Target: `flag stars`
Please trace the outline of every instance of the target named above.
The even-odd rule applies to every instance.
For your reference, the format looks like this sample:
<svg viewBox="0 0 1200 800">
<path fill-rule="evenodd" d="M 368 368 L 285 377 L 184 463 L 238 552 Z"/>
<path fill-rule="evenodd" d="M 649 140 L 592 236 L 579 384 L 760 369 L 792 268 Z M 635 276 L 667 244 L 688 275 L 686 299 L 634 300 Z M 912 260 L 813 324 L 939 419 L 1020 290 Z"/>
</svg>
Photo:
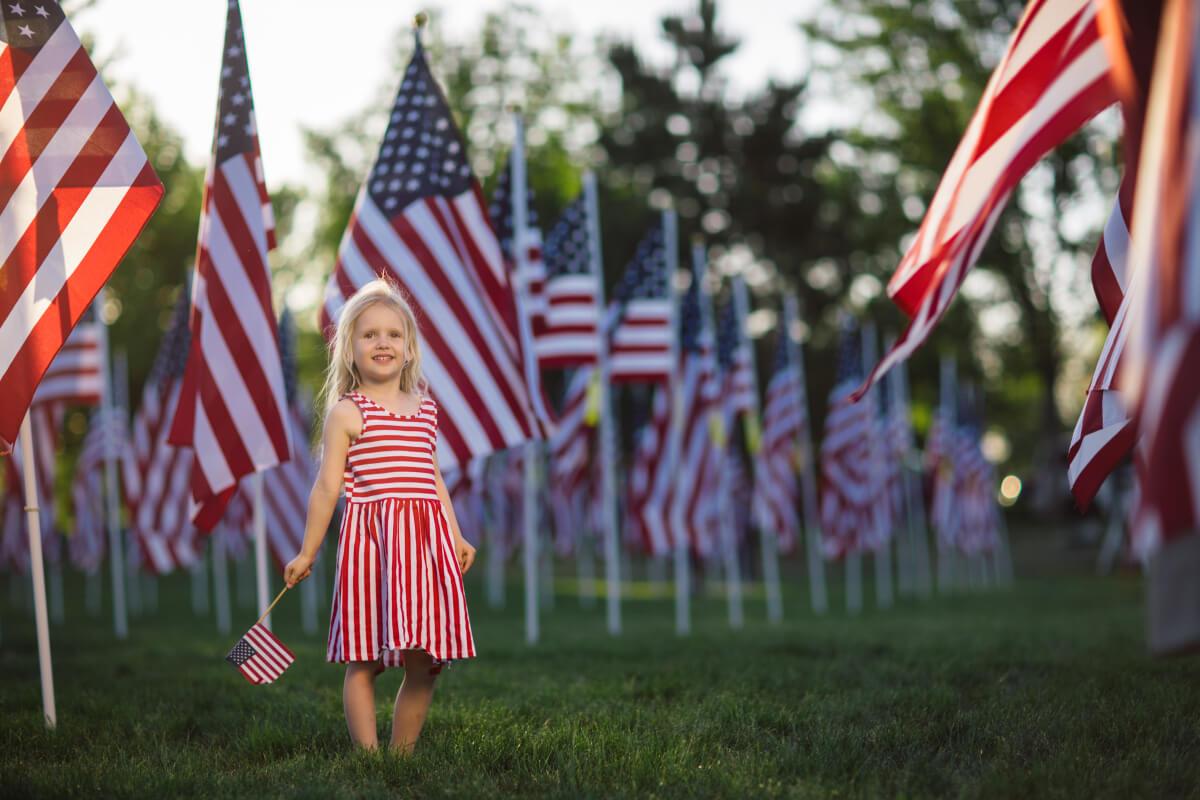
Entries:
<svg viewBox="0 0 1200 800">
<path fill-rule="evenodd" d="M 43 6 L 35 6 L 35 13 L 39 16 L 43 18 L 49 18 L 50 14 Z"/>
<path fill-rule="evenodd" d="M 238 92 L 231 97 L 231 101 L 233 105 L 237 106 L 241 106 L 245 101 L 245 95 L 240 92 Z"/>
<path fill-rule="evenodd" d="M 27 25 L 20 25 L 18 28 L 18 33 L 22 36 L 29 38 L 33 38 L 34 34 L 33 30 Z"/>
<path fill-rule="evenodd" d="M 24 8 L 19 4 L 10 4 L 9 9 L 10 13 L 16 16 L 23 16 L 25 12 Z"/>
</svg>

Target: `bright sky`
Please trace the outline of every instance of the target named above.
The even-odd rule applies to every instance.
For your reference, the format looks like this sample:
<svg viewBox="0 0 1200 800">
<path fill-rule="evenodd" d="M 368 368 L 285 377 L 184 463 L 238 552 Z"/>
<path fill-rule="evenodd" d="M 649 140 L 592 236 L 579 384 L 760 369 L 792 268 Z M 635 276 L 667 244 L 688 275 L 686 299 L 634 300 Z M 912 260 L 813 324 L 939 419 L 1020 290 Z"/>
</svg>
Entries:
<svg viewBox="0 0 1200 800">
<path fill-rule="evenodd" d="M 305 163 L 301 127 L 325 128 L 370 104 L 380 85 L 392 86 L 400 76 L 391 74 L 393 38 L 425 5 L 393 0 L 359 0 L 353 3 L 333 3 L 321 0 L 242 0 L 242 12 L 267 183 L 306 183 L 314 177 Z M 210 150 L 226 7 L 222 0 L 101 0 L 72 19 L 78 30 L 94 35 L 99 57 L 114 56 L 105 76 L 134 84 L 152 98 L 160 115 L 184 136 L 189 159 L 201 164 Z M 805 67 L 796 24 L 815 0 L 727 0 L 717 21 L 725 31 L 742 39 L 743 45 L 726 63 L 735 91 L 761 86 L 768 77 L 795 78 Z M 689 12 L 696 7 L 695 0 L 606 0 L 602 3 L 561 0 L 525 0 L 550 18 L 555 27 L 574 31 L 586 42 L 605 31 L 631 39 L 653 60 L 662 63 L 670 52 L 660 39 L 658 21 L 664 14 Z M 442 7 L 443 36 L 458 42 L 479 29 L 484 13 L 502 8 L 502 0 L 457 0 Z"/>
</svg>

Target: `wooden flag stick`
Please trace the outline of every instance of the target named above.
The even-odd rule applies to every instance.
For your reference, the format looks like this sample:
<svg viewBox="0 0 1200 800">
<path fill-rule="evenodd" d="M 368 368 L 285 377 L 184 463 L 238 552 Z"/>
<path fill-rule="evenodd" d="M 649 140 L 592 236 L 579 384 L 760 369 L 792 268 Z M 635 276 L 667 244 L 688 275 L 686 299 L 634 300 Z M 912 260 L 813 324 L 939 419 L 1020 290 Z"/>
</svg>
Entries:
<svg viewBox="0 0 1200 800">
<path fill-rule="evenodd" d="M 285 585 L 275 598 L 266 609 L 255 624 L 257 625 L 262 623 L 267 617 L 275 606 L 288 590 L 289 586 Z"/>
</svg>

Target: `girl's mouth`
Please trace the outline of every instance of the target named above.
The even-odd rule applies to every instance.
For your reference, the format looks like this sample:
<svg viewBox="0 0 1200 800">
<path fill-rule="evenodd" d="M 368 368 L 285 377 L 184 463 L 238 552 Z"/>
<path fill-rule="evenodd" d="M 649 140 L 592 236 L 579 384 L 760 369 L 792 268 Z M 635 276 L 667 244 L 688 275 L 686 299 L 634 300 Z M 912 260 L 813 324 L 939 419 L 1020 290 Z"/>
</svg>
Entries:
<svg viewBox="0 0 1200 800">
<path fill-rule="evenodd" d="M 379 362 L 384 361 L 391 361 L 394 357 L 390 355 L 383 354 L 381 355 L 376 355 L 372 357 L 372 360 Z"/>
</svg>

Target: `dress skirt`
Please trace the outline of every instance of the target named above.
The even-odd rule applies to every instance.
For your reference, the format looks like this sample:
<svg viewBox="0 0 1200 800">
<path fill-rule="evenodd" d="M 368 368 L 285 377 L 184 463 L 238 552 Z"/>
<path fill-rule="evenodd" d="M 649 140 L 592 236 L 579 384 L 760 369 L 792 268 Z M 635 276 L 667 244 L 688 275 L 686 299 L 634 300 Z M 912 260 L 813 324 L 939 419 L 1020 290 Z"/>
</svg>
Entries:
<svg viewBox="0 0 1200 800">
<path fill-rule="evenodd" d="M 461 573 L 453 547 L 453 538 L 439 499 L 384 499 L 366 502 L 347 502 L 339 535 L 327 657 L 330 662 L 379 661 L 383 667 L 403 666 L 403 650 L 420 648 L 430 655 L 438 668 L 453 660 L 474 657 L 475 652 Z"/>
</svg>

